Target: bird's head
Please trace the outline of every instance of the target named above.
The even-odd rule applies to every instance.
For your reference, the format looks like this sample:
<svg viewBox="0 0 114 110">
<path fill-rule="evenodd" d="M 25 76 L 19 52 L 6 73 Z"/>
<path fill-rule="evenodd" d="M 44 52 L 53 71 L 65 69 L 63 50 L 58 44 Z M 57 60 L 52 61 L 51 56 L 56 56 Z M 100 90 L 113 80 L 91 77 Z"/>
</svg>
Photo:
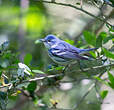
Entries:
<svg viewBox="0 0 114 110">
<path fill-rule="evenodd" d="M 56 45 L 59 39 L 60 38 L 55 37 L 57 36 L 51 35 L 47 35 L 44 39 L 40 39 L 40 41 L 44 43 L 45 47 L 49 49 L 53 46 Z"/>
</svg>

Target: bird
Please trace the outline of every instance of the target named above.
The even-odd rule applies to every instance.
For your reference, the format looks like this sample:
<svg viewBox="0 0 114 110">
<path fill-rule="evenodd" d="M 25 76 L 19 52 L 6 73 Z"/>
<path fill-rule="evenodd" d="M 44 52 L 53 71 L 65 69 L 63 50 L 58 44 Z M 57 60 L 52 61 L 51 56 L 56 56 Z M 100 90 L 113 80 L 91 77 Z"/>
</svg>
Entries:
<svg viewBox="0 0 114 110">
<path fill-rule="evenodd" d="M 93 50 L 95 50 L 98 48 L 81 49 L 74 46 L 60 39 L 54 35 L 50 35 L 52 34 L 48 35 L 43 39 L 40 39 L 40 42 L 43 42 L 48 52 L 49 57 L 56 63 L 62 65 L 67 65 L 71 62 L 77 60 L 77 61 L 82 60 L 89 60 L 93 59 L 85 56 L 82 56 L 83 54 Z"/>
</svg>

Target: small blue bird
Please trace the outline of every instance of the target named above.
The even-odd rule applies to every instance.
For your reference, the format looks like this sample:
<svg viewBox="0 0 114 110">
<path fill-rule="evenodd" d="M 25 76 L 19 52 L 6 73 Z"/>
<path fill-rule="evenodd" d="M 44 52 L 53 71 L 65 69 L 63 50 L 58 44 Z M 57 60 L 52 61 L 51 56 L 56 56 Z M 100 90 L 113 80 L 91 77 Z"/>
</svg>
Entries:
<svg viewBox="0 0 114 110">
<path fill-rule="evenodd" d="M 62 40 L 61 40 L 55 36 L 53 35 L 47 35 L 44 39 L 40 39 L 41 42 L 43 42 L 48 51 L 48 53 L 51 59 L 55 62 L 62 65 L 67 65 L 71 62 L 75 60 L 91 60 L 91 58 L 89 58 L 81 55 L 83 55 L 83 54 L 96 49 L 98 48 L 83 49 L 77 48 Z"/>
</svg>

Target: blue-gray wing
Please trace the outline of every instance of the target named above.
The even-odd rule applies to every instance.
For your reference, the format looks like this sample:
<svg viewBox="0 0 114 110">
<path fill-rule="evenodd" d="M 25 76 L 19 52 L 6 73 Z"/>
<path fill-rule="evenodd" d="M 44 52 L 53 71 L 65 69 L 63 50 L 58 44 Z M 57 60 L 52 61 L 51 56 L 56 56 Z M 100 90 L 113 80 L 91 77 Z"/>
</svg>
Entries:
<svg viewBox="0 0 114 110">
<path fill-rule="evenodd" d="M 56 47 L 55 47 L 48 50 L 53 56 L 59 57 L 65 59 L 70 59 L 68 60 L 73 59 L 83 59 L 88 60 L 88 58 L 84 57 L 79 55 L 78 50 L 74 49 L 76 48 L 64 42 L 59 43 Z"/>
</svg>

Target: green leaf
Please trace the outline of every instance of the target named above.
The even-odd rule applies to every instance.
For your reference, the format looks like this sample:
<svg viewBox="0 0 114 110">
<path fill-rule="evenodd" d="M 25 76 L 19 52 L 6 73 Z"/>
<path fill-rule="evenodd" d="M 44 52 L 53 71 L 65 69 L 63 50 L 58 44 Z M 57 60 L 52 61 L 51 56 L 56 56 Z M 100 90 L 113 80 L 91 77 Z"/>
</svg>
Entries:
<svg viewBox="0 0 114 110">
<path fill-rule="evenodd" d="M 31 82 L 28 86 L 27 89 L 30 93 L 35 91 L 36 87 L 37 87 L 37 83 L 35 81 Z"/>
<path fill-rule="evenodd" d="M 59 66 L 54 69 L 58 70 L 61 70 L 65 67 L 61 66 Z"/>
<path fill-rule="evenodd" d="M 0 77 L 1 79 L 2 72 L 1 70 L 0 73 Z"/>
<path fill-rule="evenodd" d="M 28 53 L 28 55 L 27 53 L 24 57 L 24 64 L 29 65 L 32 59 L 32 55 Z"/>
<path fill-rule="evenodd" d="M 74 45 L 74 41 L 72 40 L 66 39 L 65 41 L 70 44 L 73 45 Z"/>
<path fill-rule="evenodd" d="M 114 26 L 111 26 L 107 24 L 106 25 L 109 29 L 109 31 L 114 32 Z"/>
<path fill-rule="evenodd" d="M 104 48 L 103 47 L 103 51 L 106 57 L 114 59 L 114 54 L 113 53 L 109 51 Z"/>
<path fill-rule="evenodd" d="M 103 81 L 100 77 L 96 76 L 93 77 L 99 81 Z"/>
<path fill-rule="evenodd" d="M 114 89 L 114 85 L 112 83 L 108 82 L 108 85 L 113 89 Z"/>
<path fill-rule="evenodd" d="M 96 37 L 93 33 L 86 31 L 84 31 L 84 37 L 87 43 L 91 45 L 96 46 Z"/>
<path fill-rule="evenodd" d="M 108 82 L 108 84 L 113 90 L 114 88 L 114 77 L 108 70 L 108 77 L 110 82 Z"/>
<path fill-rule="evenodd" d="M 99 36 L 96 40 L 96 47 L 102 47 L 102 39 L 103 41 L 102 37 Z"/>
<path fill-rule="evenodd" d="M 100 93 L 100 94 L 103 100 L 106 96 L 107 96 L 108 92 L 109 91 L 105 90 Z"/>
<path fill-rule="evenodd" d="M 78 3 L 77 1 L 76 5 L 80 5 L 79 1 Z"/>
<path fill-rule="evenodd" d="M 102 32 L 98 35 L 103 38 L 103 39 L 107 37 L 107 33 L 106 32 Z"/>
<path fill-rule="evenodd" d="M 114 39 L 114 37 L 113 36 L 109 36 L 109 37 L 104 38 L 103 42 L 104 44 L 108 42 L 110 40 Z"/>
<path fill-rule="evenodd" d="M 112 84 L 113 86 L 114 84 L 114 76 L 109 72 L 108 71 L 108 76 L 109 80 Z"/>
<path fill-rule="evenodd" d="M 95 53 L 96 52 L 91 51 L 89 52 L 95 59 L 97 57 Z"/>
<path fill-rule="evenodd" d="M 39 70 L 32 70 L 33 73 L 44 74 L 45 74 L 43 71 Z"/>
<path fill-rule="evenodd" d="M 109 30 L 109 31 L 114 32 L 114 26 L 112 26 Z"/>
<path fill-rule="evenodd" d="M 102 43 L 103 39 L 107 37 L 107 33 L 105 32 L 101 32 L 97 38 L 96 41 L 96 47 L 102 47 Z"/>
</svg>

